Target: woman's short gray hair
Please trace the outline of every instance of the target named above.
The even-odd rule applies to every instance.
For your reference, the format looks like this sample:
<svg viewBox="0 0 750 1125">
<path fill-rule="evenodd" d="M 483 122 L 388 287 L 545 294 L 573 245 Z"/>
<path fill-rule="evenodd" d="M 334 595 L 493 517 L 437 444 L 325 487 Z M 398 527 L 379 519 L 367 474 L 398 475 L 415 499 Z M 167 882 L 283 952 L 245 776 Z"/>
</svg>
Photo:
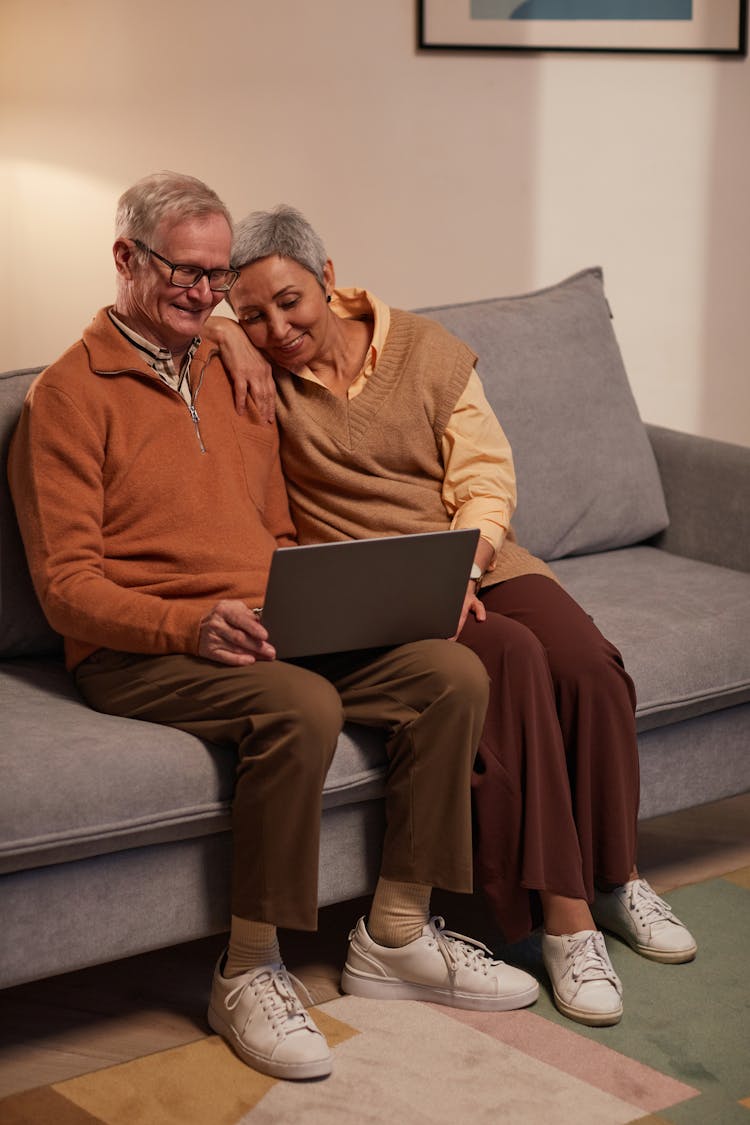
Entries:
<svg viewBox="0 0 750 1125">
<path fill-rule="evenodd" d="M 281 204 L 270 211 L 254 211 L 235 225 L 231 260 L 233 268 L 239 270 L 263 258 L 278 256 L 293 260 L 314 275 L 320 284 L 324 285 L 324 269 L 327 259 L 327 254 L 321 238 L 301 213 L 291 205 Z"/>
<path fill-rule="evenodd" d="M 215 192 L 201 181 L 191 176 L 169 171 L 162 171 L 144 177 L 124 192 L 118 202 L 115 220 L 115 236 L 140 240 L 149 245 L 157 228 L 165 220 L 173 219 L 177 222 L 187 219 L 217 214 L 223 215 L 231 228 L 232 220 L 228 209 Z"/>
</svg>

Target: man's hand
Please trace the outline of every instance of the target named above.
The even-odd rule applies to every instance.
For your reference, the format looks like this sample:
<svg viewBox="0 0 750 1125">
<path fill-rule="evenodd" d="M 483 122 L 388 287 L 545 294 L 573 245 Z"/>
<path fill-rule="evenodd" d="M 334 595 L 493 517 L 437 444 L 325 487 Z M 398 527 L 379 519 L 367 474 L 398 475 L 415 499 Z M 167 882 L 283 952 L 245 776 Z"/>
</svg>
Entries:
<svg viewBox="0 0 750 1125">
<path fill-rule="evenodd" d="M 460 634 L 464 626 L 469 613 L 473 613 L 477 620 L 481 622 L 486 620 L 486 610 L 484 605 L 480 599 L 476 596 L 475 591 L 476 586 L 473 580 L 470 580 L 468 586 L 463 605 L 456 634 L 452 639 L 456 639 Z"/>
<path fill-rule="evenodd" d="M 245 413 L 247 396 L 250 395 L 263 421 L 273 423 L 275 416 L 275 386 L 271 372 L 271 366 L 261 353 L 252 345 L 237 322 L 225 317 L 211 316 L 205 324 L 201 333 L 219 347 L 222 361 L 232 380 L 236 410 L 240 414 Z"/>
<path fill-rule="evenodd" d="M 223 600 L 216 604 L 213 608 L 201 621 L 198 653 L 202 657 L 220 663 L 236 666 L 252 665 L 257 661 L 269 661 L 275 659 L 275 650 L 267 641 L 268 635 L 255 614 L 241 600 Z"/>
</svg>

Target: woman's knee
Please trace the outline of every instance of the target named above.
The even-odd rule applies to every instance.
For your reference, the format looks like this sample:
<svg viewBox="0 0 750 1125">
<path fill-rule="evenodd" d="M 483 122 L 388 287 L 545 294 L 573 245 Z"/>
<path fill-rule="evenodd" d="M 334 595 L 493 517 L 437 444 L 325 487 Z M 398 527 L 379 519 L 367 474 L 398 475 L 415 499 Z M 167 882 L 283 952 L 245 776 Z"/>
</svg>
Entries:
<svg viewBox="0 0 750 1125">
<path fill-rule="evenodd" d="M 460 642 L 479 656 L 493 682 L 510 674 L 516 679 L 525 681 L 530 677 L 542 676 L 548 680 L 549 672 L 546 649 L 531 630 L 521 623 L 497 613 L 489 612 L 484 622 L 470 621 L 461 634 Z"/>
<path fill-rule="evenodd" d="M 625 669 L 621 654 L 599 631 L 593 630 L 586 635 L 578 638 L 562 650 L 552 650 L 549 655 L 552 676 L 559 689 L 572 691 L 576 694 L 595 693 L 601 697 L 626 696 L 634 707 L 634 690 L 632 681 Z"/>
<path fill-rule="evenodd" d="M 489 691 L 489 683 L 487 673 L 482 662 L 472 650 L 462 644 L 441 640 L 429 640 L 420 643 L 422 656 L 428 669 L 436 692 L 453 696 L 478 709 L 486 708 Z"/>
</svg>

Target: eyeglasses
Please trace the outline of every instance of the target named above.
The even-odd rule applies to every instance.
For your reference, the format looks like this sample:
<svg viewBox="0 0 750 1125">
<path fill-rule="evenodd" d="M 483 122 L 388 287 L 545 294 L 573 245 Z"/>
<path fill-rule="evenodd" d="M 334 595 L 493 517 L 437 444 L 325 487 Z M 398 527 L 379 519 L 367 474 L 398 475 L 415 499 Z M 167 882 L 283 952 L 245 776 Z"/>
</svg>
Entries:
<svg viewBox="0 0 750 1125">
<path fill-rule="evenodd" d="M 206 269 L 194 265 L 173 263 L 138 239 L 133 239 L 134 243 L 140 250 L 153 256 L 170 268 L 170 283 L 177 287 L 190 288 L 197 285 L 205 275 L 208 279 L 209 287 L 214 292 L 228 292 L 239 277 L 239 272 L 231 269 Z"/>
</svg>

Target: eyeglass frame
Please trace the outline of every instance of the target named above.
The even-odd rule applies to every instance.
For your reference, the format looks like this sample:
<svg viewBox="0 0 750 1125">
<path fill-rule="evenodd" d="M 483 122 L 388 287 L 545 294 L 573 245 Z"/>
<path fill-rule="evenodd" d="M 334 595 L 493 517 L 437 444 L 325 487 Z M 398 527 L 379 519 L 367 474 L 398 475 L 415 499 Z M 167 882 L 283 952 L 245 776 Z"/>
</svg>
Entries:
<svg viewBox="0 0 750 1125">
<path fill-rule="evenodd" d="M 240 276 L 239 271 L 228 268 L 224 269 L 218 267 L 207 269 L 187 263 L 173 263 L 137 238 L 132 241 L 141 251 L 155 257 L 170 268 L 170 283 L 176 287 L 188 289 L 198 285 L 204 276 L 208 278 L 209 286 L 212 292 L 220 292 L 225 293 L 229 292 Z M 197 277 L 189 284 L 184 284 L 174 280 L 174 270 L 179 269 L 192 269 L 197 271 Z M 232 276 L 229 284 L 215 289 L 211 282 L 211 276 L 214 272 Z"/>
</svg>

